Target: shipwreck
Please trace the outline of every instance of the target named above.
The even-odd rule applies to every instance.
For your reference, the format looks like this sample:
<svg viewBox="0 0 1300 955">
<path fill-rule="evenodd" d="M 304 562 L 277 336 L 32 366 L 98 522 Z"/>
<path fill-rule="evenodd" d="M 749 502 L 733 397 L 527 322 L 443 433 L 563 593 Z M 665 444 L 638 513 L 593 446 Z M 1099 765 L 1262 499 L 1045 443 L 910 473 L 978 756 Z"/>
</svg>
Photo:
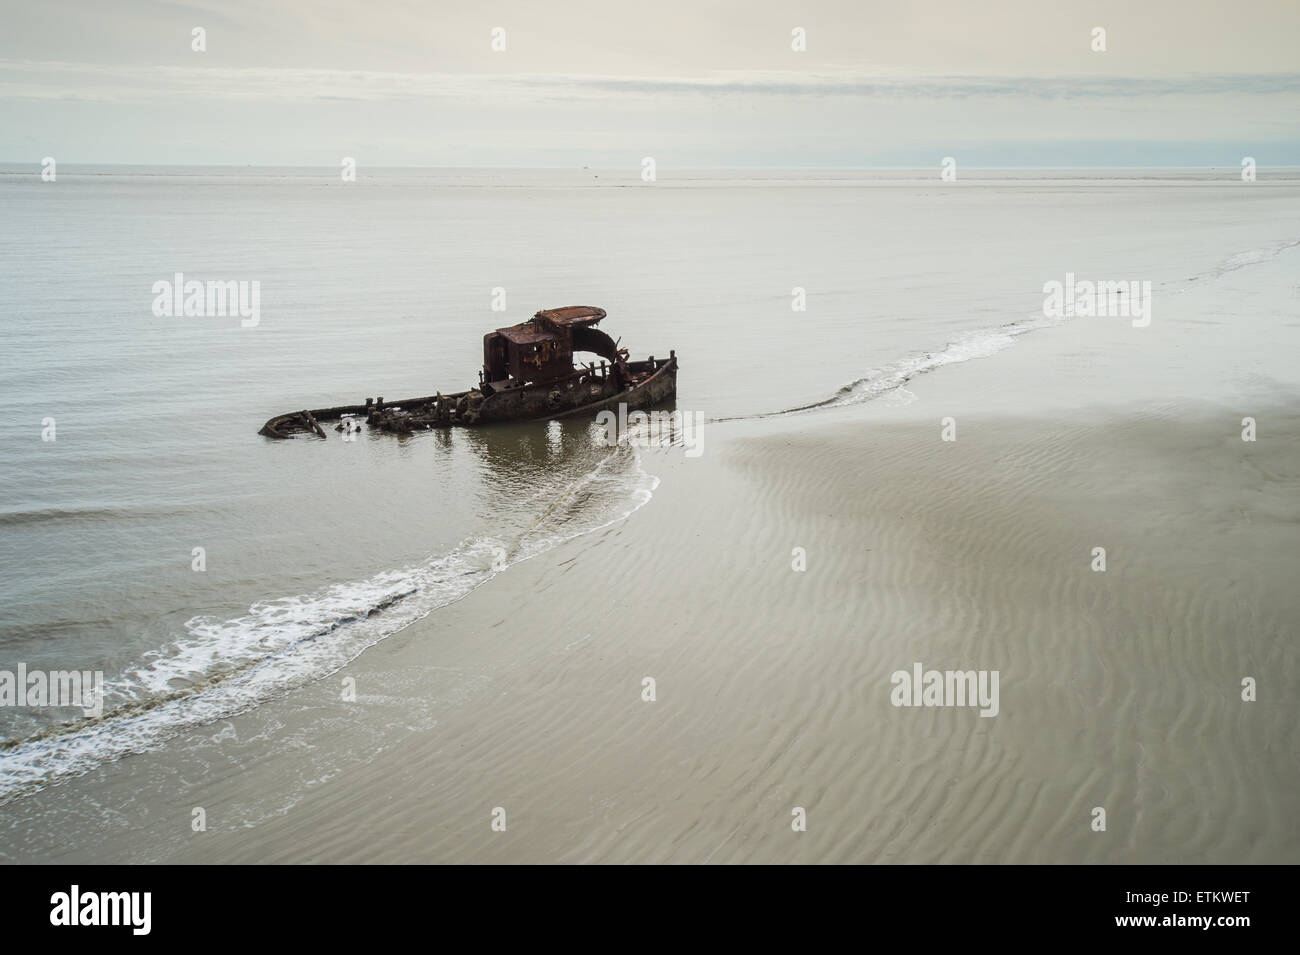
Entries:
<svg viewBox="0 0 1300 955">
<path fill-rule="evenodd" d="M 349 435 L 365 427 L 401 435 L 435 428 L 480 426 L 504 422 L 592 415 L 625 404 L 628 410 L 646 409 L 675 398 L 677 365 L 675 350 L 665 359 L 629 360 L 629 351 L 596 326 L 607 314 L 601 307 L 573 306 L 539 311 L 526 322 L 487 333 L 483 343 L 484 362 L 477 387 L 458 392 L 384 402 L 384 397 L 366 398 L 364 403 L 286 413 L 270 418 L 258 433 L 271 438 L 289 438 L 301 433 L 325 437 L 324 423 L 336 423 L 335 429 Z M 591 353 L 600 361 L 575 362 L 575 353 Z"/>
</svg>

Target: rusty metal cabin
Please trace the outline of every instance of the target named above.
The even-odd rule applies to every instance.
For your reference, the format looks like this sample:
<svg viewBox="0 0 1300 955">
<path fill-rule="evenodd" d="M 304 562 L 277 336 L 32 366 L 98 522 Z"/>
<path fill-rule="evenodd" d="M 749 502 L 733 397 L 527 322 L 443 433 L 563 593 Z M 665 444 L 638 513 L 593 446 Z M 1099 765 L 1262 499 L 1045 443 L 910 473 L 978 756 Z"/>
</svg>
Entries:
<svg viewBox="0 0 1300 955">
<path fill-rule="evenodd" d="M 525 323 L 496 330 L 484 336 L 484 358 L 483 381 L 496 389 L 530 383 L 545 383 L 559 380 L 574 372 L 573 357 L 575 352 L 591 352 L 615 364 L 619 358 L 616 342 L 594 326 L 607 316 L 603 308 L 587 306 L 571 306 L 540 311 Z"/>
</svg>

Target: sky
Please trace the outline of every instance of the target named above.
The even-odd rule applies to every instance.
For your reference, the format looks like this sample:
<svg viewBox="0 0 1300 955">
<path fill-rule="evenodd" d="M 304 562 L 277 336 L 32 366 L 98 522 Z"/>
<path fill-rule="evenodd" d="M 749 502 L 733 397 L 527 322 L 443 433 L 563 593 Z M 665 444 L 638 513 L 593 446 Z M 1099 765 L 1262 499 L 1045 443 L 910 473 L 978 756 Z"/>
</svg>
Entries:
<svg viewBox="0 0 1300 955">
<path fill-rule="evenodd" d="M 86 163 L 335 166 L 347 155 L 368 166 L 636 166 L 652 155 L 660 171 L 674 167 L 929 167 L 952 155 L 963 166 L 1237 166 L 1248 155 L 1262 166 L 1300 165 L 1300 0 L 1001 0 L 803 0 L 657 0 L 653 3 L 618 0 L 185 0 L 0 0 L 0 162 Z M 1105 51 L 1094 50 L 1096 28 L 1105 30 Z M 196 28 L 202 28 L 205 50 L 194 50 Z M 802 30 L 806 49 L 794 50 L 795 30 Z M 504 49 L 492 48 L 497 28 L 504 31 Z"/>
</svg>

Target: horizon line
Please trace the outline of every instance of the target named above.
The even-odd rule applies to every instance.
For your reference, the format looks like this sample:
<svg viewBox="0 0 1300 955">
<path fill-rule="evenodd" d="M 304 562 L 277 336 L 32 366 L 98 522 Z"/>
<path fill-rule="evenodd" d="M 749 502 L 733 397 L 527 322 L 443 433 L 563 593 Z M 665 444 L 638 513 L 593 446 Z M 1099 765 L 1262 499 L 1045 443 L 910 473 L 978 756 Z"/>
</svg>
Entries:
<svg viewBox="0 0 1300 955">
<path fill-rule="evenodd" d="M 635 163 L 626 166 L 555 164 L 474 164 L 470 165 L 377 163 L 357 165 L 357 169 L 394 170 L 426 169 L 431 170 L 514 170 L 627 171 L 635 174 L 639 168 Z M 204 169 L 315 169 L 338 172 L 338 164 L 296 163 L 148 163 L 87 160 L 57 160 L 61 166 L 90 166 L 153 169 L 159 168 Z M 1087 163 L 1075 165 L 992 165 L 960 164 L 963 170 L 998 171 L 1038 170 L 1047 171 L 1102 170 L 1191 170 L 1240 169 L 1240 163 L 1206 164 L 1105 165 Z M 698 165 L 674 166 L 668 168 L 690 171 L 912 171 L 940 168 L 938 163 L 925 165 Z M 10 160 L 0 158 L 0 166 L 26 167 L 35 166 L 38 174 L 42 161 L 38 159 Z M 1256 168 L 1287 169 L 1300 169 L 1300 163 L 1273 165 L 1256 162 Z"/>
</svg>

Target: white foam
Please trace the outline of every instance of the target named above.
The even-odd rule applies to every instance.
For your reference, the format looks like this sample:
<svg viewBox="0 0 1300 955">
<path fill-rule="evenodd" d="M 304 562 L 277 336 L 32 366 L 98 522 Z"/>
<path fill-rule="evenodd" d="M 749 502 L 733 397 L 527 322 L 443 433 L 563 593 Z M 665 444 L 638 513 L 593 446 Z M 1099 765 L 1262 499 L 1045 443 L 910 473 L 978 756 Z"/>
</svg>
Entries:
<svg viewBox="0 0 1300 955">
<path fill-rule="evenodd" d="M 1250 266 L 1267 262 L 1277 257 L 1285 250 L 1300 246 L 1300 238 L 1271 244 L 1254 249 L 1241 252 L 1229 257 L 1220 263 L 1214 274 L 1218 276 Z"/>
<path fill-rule="evenodd" d="M 909 357 L 872 370 L 863 378 L 842 389 L 826 406 L 837 406 L 868 401 L 901 388 L 912 378 L 945 366 L 990 357 L 1012 346 L 1018 336 L 1056 321 L 1045 319 L 1030 320 L 993 330 L 968 334 L 950 343 L 942 350 Z"/>
<path fill-rule="evenodd" d="M 1015 344 L 1017 338 L 1036 329 L 1055 326 L 1073 319 L 1048 317 L 1036 314 L 998 328 L 972 332 L 950 343 L 941 350 L 908 357 L 871 370 L 863 377 L 844 386 L 831 398 L 811 404 L 770 413 L 737 416 L 715 419 L 719 421 L 740 420 L 803 413 L 865 402 L 896 393 L 912 378 L 948 365 L 994 356 Z M 1288 249 L 1300 247 L 1300 239 L 1277 242 L 1235 254 L 1227 258 L 1205 277 L 1216 278 L 1239 269 L 1271 261 Z M 1191 288 L 1191 278 L 1175 289 L 1163 289 L 1165 293 L 1178 294 Z"/>
<path fill-rule="evenodd" d="M 479 536 L 413 567 L 381 572 L 366 580 L 334 584 L 314 593 L 255 603 L 246 614 L 235 618 L 195 617 L 187 623 L 185 634 L 106 684 L 105 716 L 21 742 L 0 755 L 0 802 L 44 787 L 54 780 L 80 774 L 127 754 L 149 751 L 188 728 L 232 716 L 338 670 L 368 648 L 440 608 L 459 600 L 513 565 L 543 553 L 560 544 L 623 520 L 650 500 L 660 481 L 644 469 L 636 448 L 619 447 L 552 499 L 534 523 L 514 541 Z"/>
<path fill-rule="evenodd" d="M 714 420 L 721 421 L 744 420 L 805 413 L 867 402 L 889 395 L 900 404 L 910 403 L 915 397 L 909 393 L 899 394 L 905 384 L 914 377 L 944 366 L 992 356 L 1012 346 L 1018 337 L 1038 328 L 1059 324 L 1063 320 L 1039 315 L 995 329 L 970 333 L 959 338 L 938 351 L 910 356 L 868 371 L 866 375 L 842 387 L 831 398 L 811 404 L 769 413 L 727 417 Z"/>
</svg>

